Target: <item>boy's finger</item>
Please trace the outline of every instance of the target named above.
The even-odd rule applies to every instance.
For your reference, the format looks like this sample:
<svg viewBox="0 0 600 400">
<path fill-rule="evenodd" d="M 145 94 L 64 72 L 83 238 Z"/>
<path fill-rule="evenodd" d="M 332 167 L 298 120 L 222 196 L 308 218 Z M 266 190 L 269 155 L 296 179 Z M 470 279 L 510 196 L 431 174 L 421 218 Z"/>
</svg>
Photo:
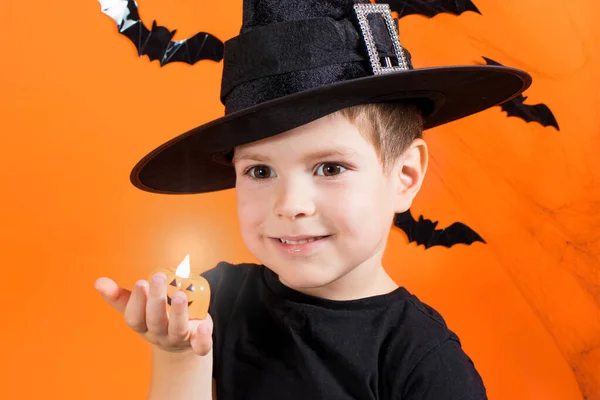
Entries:
<svg viewBox="0 0 600 400">
<path fill-rule="evenodd" d="M 168 333 L 170 338 L 175 342 L 187 341 L 189 338 L 189 327 L 187 298 L 184 292 L 178 291 L 173 295 L 168 324 Z"/>
<path fill-rule="evenodd" d="M 168 335 L 168 318 L 166 308 L 166 275 L 163 273 L 155 273 L 150 282 L 148 298 L 146 308 L 146 324 L 149 332 L 159 335 Z"/>
<path fill-rule="evenodd" d="M 105 277 L 101 277 L 96 280 L 94 286 L 96 290 L 100 293 L 107 303 L 121 313 L 124 313 L 127 304 L 131 295 L 131 291 L 120 287 L 111 279 Z"/>
<path fill-rule="evenodd" d="M 197 328 L 191 332 L 191 336 L 190 340 L 192 348 L 198 355 L 203 356 L 207 355 L 212 348 L 213 344 L 212 336 L 213 326 L 213 322 L 209 314 L 206 318 L 207 319 L 201 320 Z"/>
<path fill-rule="evenodd" d="M 131 295 L 124 312 L 124 317 L 127 325 L 136 332 L 141 333 L 145 333 L 148 329 L 146 323 L 146 315 L 147 291 L 148 283 L 144 280 L 142 280 L 137 282 L 132 291 Z"/>
</svg>

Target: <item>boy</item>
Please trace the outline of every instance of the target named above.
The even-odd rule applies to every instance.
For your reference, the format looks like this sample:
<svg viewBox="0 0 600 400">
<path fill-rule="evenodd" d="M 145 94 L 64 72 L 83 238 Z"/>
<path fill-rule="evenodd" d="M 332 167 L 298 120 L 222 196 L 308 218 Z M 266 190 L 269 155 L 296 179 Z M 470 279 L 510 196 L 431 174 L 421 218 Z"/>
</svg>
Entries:
<svg viewBox="0 0 600 400">
<path fill-rule="evenodd" d="M 139 281 L 130 293 L 105 277 L 98 280 L 95 286 L 110 304 L 125 314 L 126 324 L 154 345 L 150 399 L 335 399 L 486 399 L 485 387 L 471 360 L 462 350 L 458 337 L 448 329 L 441 316 L 391 279 L 380 264 L 394 214 L 408 210 L 427 171 L 427 147 L 421 131 L 471 114 L 509 99 L 528 88 L 530 77 L 520 70 L 489 66 L 413 69 L 395 34 L 389 8 L 347 1 L 246 0 L 241 35 L 226 43 L 222 90 L 226 116 L 173 139 L 144 158 L 132 171 L 132 182 L 139 188 L 158 193 L 199 193 L 235 187 L 242 239 L 261 265 L 221 263 L 203 274 L 211 285 L 211 306 L 206 321 L 188 321 L 185 293 L 173 296 L 171 314 L 166 315 L 166 276 L 157 273 L 150 282 Z"/>
</svg>

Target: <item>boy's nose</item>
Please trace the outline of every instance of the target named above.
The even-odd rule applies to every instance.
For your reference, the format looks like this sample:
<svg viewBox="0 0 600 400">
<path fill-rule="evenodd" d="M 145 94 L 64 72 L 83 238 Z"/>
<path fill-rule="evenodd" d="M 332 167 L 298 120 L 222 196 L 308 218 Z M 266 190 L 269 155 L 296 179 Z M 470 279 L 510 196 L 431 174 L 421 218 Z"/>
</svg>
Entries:
<svg viewBox="0 0 600 400">
<path fill-rule="evenodd" d="M 287 184 L 280 184 L 276 192 L 277 197 L 274 206 L 274 212 L 278 218 L 285 218 L 293 220 L 299 218 L 313 215 L 315 212 L 315 204 L 312 197 L 312 190 L 297 184 L 293 185 Z"/>
</svg>

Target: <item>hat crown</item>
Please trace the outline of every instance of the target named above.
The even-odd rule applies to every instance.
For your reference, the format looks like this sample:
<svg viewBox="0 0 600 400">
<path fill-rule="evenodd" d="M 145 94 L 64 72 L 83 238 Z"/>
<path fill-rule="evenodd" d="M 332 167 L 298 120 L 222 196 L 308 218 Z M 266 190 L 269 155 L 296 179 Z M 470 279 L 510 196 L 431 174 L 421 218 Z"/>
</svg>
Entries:
<svg viewBox="0 0 600 400">
<path fill-rule="evenodd" d="M 330 17 L 336 20 L 347 18 L 353 14 L 353 4 L 357 1 L 349 0 L 244 0 L 241 33 L 249 31 L 255 28 L 277 23 L 304 20 L 304 19 Z"/>
<path fill-rule="evenodd" d="M 281 97 L 376 74 L 396 72 L 412 69 L 409 56 L 399 42 L 396 27 L 387 4 L 376 5 L 367 0 L 244 0 L 242 26 L 239 36 L 228 40 L 225 44 L 221 99 L 227 115 Z"/>
</svg>

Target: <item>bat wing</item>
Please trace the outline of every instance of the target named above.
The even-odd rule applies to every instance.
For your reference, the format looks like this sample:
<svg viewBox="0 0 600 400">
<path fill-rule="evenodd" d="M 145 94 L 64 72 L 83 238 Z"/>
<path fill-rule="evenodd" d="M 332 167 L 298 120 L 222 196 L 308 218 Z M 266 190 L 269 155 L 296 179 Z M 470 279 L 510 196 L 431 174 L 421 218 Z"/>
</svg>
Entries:
<svg viewBox="0 0 600 400">
<path fill-rule="evenodd" d="M 155 20 L 150 31 L 141 21 L 135 1 L 131 0 L 98 0 L 102 8 L 102 12 L 111 17 L 117 23 L 120 33 L 128 38 L 136 47 L 139 56 L 147 55 L 151 61 L 158 60 L 162 66 L 170 62 L 185 62 L 192 65 L 196 62 L 203 59 L 209 59 L 217 62 L 222 60 L 224 51 L 224 44 L 214 36 L 204 32 L 199 33 L 185 40 L 171 41 L 176 31 L 170 31 L 165 27 L 157 25 Z"/>
<path fill-rule="evenodd" d="M 224 49 L 224 43 L 211 34 L 203 32 L 200 32 L 192 37 L 180 41 L 170 42 L 168 47 L 164 55 L 165 59 L 164 63 L 178 61 L 185 62 L 192 65 L 196 62 L 203 59 L 209 59 L 217 62 L 223 59 Z"/>
<path fill-rule="evenodd" d="M 531 121 L 538 122 L 544 127 L 548 126 L 552 126 L 559 130 L 558 123 L 554 115 L 551 111 L 548 106 L 542 103 L 543 104 L 529 105 L 523 104 L 523 107 L 526 109 Z"/>
<path fill-rule="evenodd" d="M 393 11 L 397 12 L 399 17 L 414 14 L 419 14 L 431 18 L 440 13 L 450 13 L 455 15 L 459 15 L 467 11 L 475 12 L 481 14 L 481 13 L 472 1 L 468 0 L 386 0 L 382 1 L 388 3 Z"/>
<path fill-rule="evenodd" d="M 482 237 L 466 225 L 457 221 L 445 229 L 436 229 L 437 223 L 430 220 L 426 219 L 421 215 L 416 221 L 409 210 L 405 212 L 396 214 L 394 221 L 394 225 L 404 231 L 408 238 L 409 242 L 415 242 L 419 245 L 423 245 L 426 249 L 435 246 L 440 246 L 451 247 L 457 244 L 471 244 L 477 241 L 485 243 Z"/>
<path fill-rule="evenodd" d="M 559 125 L 552 111 L 544 104 L 528 105 L 523 103 L 522 99 L 514 98 L 516 99 L 511 100 L 500 105 L 503 111 L 505 111 L 509 117 L 512 116 L 520 118 L 527 122 L 539 122 L 543 127 L 552 126 L 559 130 Z"/>
<path fill-rule="evenodd" d="M 518 95 L 517 97 L 500 105 L 503 111 L 507 112 L 508 117 L 512 116 L 520 118 L 527 122 L 537 122 L 544 126 L 552 126 L 559 130 L 558 122 L 549 107 L 544 104 L 528 105 L 523 102 L 527 99 L 522 95 Z M 488 65 L 493 65 L 502 66 L 502 64 L 486 57 L 482 57 Z"/>
<path fill-rule="evenodd" d="M 446 228 L 435 231 L 435 238 L 432 242 L 432 245 L 441 245 L 449 248 L 457 244 L 465 244 L 469 245 L 475 242 L 479 242 L 486 243 L 482 237 L 472 229 L 463 223 L 455 222 Z"/>
<path fill-rule="evenodd" d="M 498 63 L 498 62 L 486 57 L 483 57 L 482 55 L 482 57 L 486 62 L 487 65 L 502 66 L 502 64 Z"/>
<path fill-rule="evenodd" d="M 508 117 L 517 117 L 522 119 L 526 121 L 531 121 L 531 117 L 527 114 L 527 110 L 524 106 L 521 94 L 519 97 L 501 104 L 500 106 L 502 111 L 506 112 Z"/>
</svg>

